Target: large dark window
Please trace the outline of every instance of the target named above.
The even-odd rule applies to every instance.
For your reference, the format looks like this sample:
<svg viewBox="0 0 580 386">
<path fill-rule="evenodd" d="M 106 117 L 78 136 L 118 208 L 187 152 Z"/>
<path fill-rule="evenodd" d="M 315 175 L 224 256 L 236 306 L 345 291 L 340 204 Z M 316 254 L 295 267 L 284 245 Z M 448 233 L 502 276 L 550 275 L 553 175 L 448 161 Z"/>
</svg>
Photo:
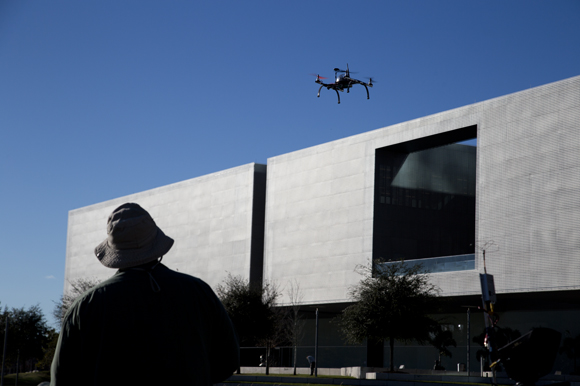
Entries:
<svg viewBox="0 0 580 386">
<path fill-rule="evenodd" d="M 474 254 L 475 218 L 476 149 L 475 141 L 463 141 L 475 137 L 476 127 L 471 127 L 442 135 L 424 138 L 417 141 L 376 149 L 373 257 L 387 261 L 410 260 L 445 257 L 452 258 Z"/>
</svg>

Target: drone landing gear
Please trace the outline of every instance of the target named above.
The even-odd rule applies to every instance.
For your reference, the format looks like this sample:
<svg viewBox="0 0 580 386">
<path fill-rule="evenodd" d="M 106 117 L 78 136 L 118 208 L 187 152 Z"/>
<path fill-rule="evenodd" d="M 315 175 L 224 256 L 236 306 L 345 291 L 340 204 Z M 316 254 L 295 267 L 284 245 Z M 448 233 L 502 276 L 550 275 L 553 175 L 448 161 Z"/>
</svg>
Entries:
<svg viewBox="0 0 580 386">
<path fill-rule="evenodd" d="M 338 91 L 335 89 L 334 91 L 336 92 L 338 99 L 338 104 L 340 104 L 340 97 Z M 320 86 L 320 88 L 319 88 L 317 97 L 320 97 L 320 90 L 325 86 Z"/>
<path fill-rule="evenodd" d="M 365 87 L 367 94 L 367 99 L 370 99 L 368 88 L 367 86 L 363 84 L 364 88 Z"/>
</svg>

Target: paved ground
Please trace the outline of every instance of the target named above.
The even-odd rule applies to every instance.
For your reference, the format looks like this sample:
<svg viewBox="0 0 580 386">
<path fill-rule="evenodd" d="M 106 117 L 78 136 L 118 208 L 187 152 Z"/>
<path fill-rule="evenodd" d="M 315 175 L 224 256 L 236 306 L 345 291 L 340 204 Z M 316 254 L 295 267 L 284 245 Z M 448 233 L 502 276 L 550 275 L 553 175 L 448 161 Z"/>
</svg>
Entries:
<svg viewBox="0 0 580 386">
<path fill-rule="evenodd" d="M 219 385 L 227 386 L 257 384 L 263 386 L 296 385 L 294 384 L 309 385 L 333 385 L 356 386 L 454 386 L 462 385 L 471 386 L 483 386 L 492 385 L 492 378 L 453 376 L 419 375 L 405 374 L 379 374 L 376 376 L 383 375 L 385 379 L 370 380 L 366 379 L 326 378 L 301 376 L 292 377 L 271 375 L 267 376 L 243 375 L 234 375 L 227 381 Z M 568 379 L 565 377 L 553 377 L 547 379 L 543 379 L 536 383 L 536 386 L 580 386 L 580 379 Z M 498 378 L 498 385 L 514 385 L 515 382 L 507 378 Z"/>
</svg>

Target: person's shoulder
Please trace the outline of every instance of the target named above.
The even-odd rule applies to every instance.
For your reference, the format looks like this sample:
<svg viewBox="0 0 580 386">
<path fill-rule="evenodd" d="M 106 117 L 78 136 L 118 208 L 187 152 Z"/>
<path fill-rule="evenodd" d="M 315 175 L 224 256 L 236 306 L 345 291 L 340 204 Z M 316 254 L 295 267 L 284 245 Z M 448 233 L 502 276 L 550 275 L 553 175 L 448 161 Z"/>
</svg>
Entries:
<svg viewBox="0 0 580 386">
<path fill-rule="evenodd" d="M 171 278 L 172 280 L 202 289 L 211 289 L 209 285 L 206 282 L 199 278 L 191 275 L 173 270 L 162 264 L 159 267 L 163 270 L 163 274 Z"/>
<path fill-rule="evenodd" d="M 115 275 L 99 283 L 93 287 L 87 290 L 78 297 L 73 304 L 86 302 L 92 300 L 96 296 L 97 296 L 105 291 L 107 287 L 111 286 L 111 284 L 115 282 Z"/>
<path fill-rule="evenodd" d="M 97 304 L 104 290 L 109 284 L 112 278 L 106 280 L 87 290 L 76 298 L 69 306 L 65 316 L 65 320 L 72 318 L 77 318 L 83 312 L 85 312 L 81 310 L 86 310 L 89 304 Z"/>
<path fill-rule="evenodd" d="M 81 295 L 81 298 L 86 300 L 94 298 L 95 296 L 99 296 L 106 293 L 110 289 L 118 285 L 123 282 L 123 277 L 120 271 L 117 271 L 114 275 L 96 285 Z"/>
</svg>

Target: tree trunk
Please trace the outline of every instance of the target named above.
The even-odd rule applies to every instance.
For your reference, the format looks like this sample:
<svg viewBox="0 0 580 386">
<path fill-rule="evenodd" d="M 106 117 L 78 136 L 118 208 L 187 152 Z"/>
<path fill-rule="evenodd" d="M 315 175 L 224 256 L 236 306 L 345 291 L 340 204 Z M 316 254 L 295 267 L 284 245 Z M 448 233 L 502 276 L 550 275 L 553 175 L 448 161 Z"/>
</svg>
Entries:
<svg viewBox="0 0 580 386">
<path fill-rule="evenodd" d="M 267 345 L 266 360 L 266 375 L 269 375 L 269 364 L 270 348 L 270 344 L 268 341 Z"/>
<path fill-rule="evenodd" d="M 367 367 L 375 367 L 382 368 L 384 365 L 384 340 L 375 340 L 367 337 Z"/>
<path fill-rule="evenodd" d="M 390 348 L 390 371 L 394 371 L 394 338 L 392 337 L 389 338 Z"/>
<path fill-rule="evenodd" d="M 294 364 L 293 375 L 296 375 L 297 367 L 297 362 L 296 364 L 297 358 L 297 346 L 295 343 L 294 348 Z"/>
</svg>

